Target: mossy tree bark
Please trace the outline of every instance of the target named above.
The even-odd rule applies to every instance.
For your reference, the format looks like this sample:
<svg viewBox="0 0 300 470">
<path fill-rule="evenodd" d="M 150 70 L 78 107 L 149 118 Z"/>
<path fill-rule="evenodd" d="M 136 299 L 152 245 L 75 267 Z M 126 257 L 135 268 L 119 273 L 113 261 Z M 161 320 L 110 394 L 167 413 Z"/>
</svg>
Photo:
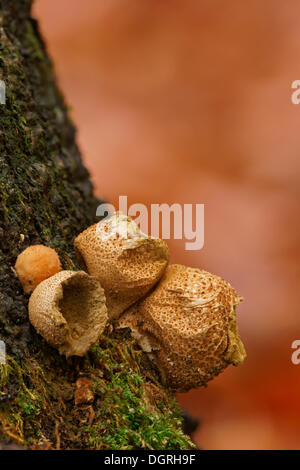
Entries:
<svg viewBox="0 0 300 470">
<path fill-rule="evenodd" d="M 68 116 L 65 103 L 57 87 L 50 62 L 36 22 L 30 15 L 32 0 L 0 0 L 0 78 L 6 84 L 6 104 L 0 106 L 0 339 L 6 343 L 8 361 L 0 366 L 0 440 L 11 440 L 30 448 L 174 448 L 191 448 L 191 441 L 182 433 L 180 412 L 172 396 L 160 383 L 158 374 L 135 344 L 126 334 L 121 338 L 107 333 L 85 358 L 66 360 L 46 344 L 29 324 L 27 311 L 28 297 L 24 294 L 13 268 L 18 254 L 29 245 L 40 243 L 53 247 L 58 251 L 64 269 L 79 269 L 73 250 L 73 240 L 78 233 L 95 221 L 95 210 L 98 202 L 94 196 L 88 173 L 82 164 L 79 151 L 76 145 L 74 128 Z M 89 378 L 94 396 L 94 403 L 76 406 L 74 402 L 75 381 L 83 375 Z"/>
</svg>

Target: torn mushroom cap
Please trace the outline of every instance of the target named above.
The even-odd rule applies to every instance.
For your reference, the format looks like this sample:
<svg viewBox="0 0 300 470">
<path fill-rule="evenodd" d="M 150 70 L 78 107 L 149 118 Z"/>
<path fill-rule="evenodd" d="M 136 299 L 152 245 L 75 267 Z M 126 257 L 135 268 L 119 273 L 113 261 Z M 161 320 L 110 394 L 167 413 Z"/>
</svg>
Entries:
<svg viewBox="0 0 300 470">
<path fill-rule="evenodd" d="M 32 245 L 27 248 L 21 253 L 19 255 L 16 261 L 15 268 L 18 277 L 22 285 L 24 292 L 28 293 L 32 292 L 39 283 L 60 271 L 61 269 L 61 264 L 57 252 L 52 248 L 42 245 Z"/>
<path fill-rule="evenodd" d="M 107 311 L 104 292 L 98 281 L 82 271 L 62 271 L 40 283 L 31 295 L 29 302 L 29 318 L 31 323 L 50 345 L 58 349 L 60 353 L 68 356 L 83 356 L 98 339 L 103 331 L 107 321 Z"/>
<path fill-rule="evenodd" d="M 90 227 L 79 235 L 75 240 L 74 244 L 76 253 L 83 266 L 87 269 L 88 273 L 98 279 L 105 290 L 109 319 L 114 320 L 118 318 L 122 312 L 139 299 L 143 297 L 160 279 L 168 263 L 169 253 L 168 246 L 163 240 L 145 235 L 131 218 L 117 212 L 110 218 Z"/>
<path fill-rule="evenodd" d="M 145 352 L 151 352 L 167 384 L 171 389 L 181 392 L 204 385 L 225 369 L 228 364 L 239 365 L 246 356 L 245 350 L 238 333 L 236 320 L 235 309 L 241 299 L 233 288 L 225 281 L 219 277 L 203 270 L 191 268 L 180 265 L 170 265 L 166 270 L 162 279 L 150 295 L 129 309 L 119 320 L 119 328 L 129 327 Z"/>
</svg>

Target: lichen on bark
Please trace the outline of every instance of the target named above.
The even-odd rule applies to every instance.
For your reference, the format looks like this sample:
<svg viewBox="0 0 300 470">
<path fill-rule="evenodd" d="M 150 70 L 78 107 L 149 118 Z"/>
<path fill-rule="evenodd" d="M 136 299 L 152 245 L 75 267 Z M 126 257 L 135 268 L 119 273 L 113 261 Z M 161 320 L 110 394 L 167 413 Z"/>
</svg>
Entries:
<svg viewBox="0 0 300 470">
<path fill-rule="evenodd" d="M 8 357 L 6 364 L 0 366 L 0 440 L 13 441 L 26 447 L 37 448 L 160 448 L 193 448 L 192 442 L 181 431 L 180 411 L 173 397 L 161 386 L 158 375 L 132 340 L 125 336 L 113 337 L 107 332 L 98 345 L 83 359 L 67 360 L 47 345 L 29 324 L 27 308 L 28 300 L 13 269 L 18 254 L 29 245 L 39 243 L 55 248 L 59 253 L 64 269 L 79 269 L 73 249 L 73 241 L 76 235 L 94 222 L 98 201 L 94 196 L 88 173 L 81 161 L 80 153 L 75 141 L 75 129 L 68 116 L 66 105 L 57 87 L 51 64 L 35 20 L 30 16 L 31 0 L 0 0 L 0 78 L 6 84 L 6 105 L 0 105 L 0 339 L 6 343 Z M 91 379 L 96 401 L 88 408 L 74 404 L 74 389 L 76 378 L 86 373 Z"/>
</svg>

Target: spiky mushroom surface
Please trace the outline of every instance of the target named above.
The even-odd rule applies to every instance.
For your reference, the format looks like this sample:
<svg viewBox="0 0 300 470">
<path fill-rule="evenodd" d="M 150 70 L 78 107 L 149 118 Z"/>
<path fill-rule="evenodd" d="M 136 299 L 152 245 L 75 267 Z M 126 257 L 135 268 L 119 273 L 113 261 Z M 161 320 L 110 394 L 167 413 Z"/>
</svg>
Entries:
<svg viewBox="0 0 300 470">
<path fill-rule="evenodd" d="M 162 240 L 145 235 L 131 218 L 121 213 L 115 213 L 112 217 L 90 227 L 79 235 L 75 240 L 74 244 L 77 257 L 89 274 L 97 278 L 105 290 L 109 319 L 115 320 L 131 305 L 146 294 L 161 278 L 168 263 L 169 255 L 168 245 Z"/>
<path fill-rule="evenodd" d="M 18 277 L 22 285 L 24 292 L 28 293 L 32 292 L 39 283 L 62 270 L 61 269 L 61 264 L 57 252 L 52 248 L 42 245 L 33 245 L 26 248 L 17 258 L 15 268 Z"/>
<path fill-rule="evenodd" d="M 29 301 L 29 318 L 31 323 L 50 345 L 58 349 L 60 353 L 68 356 L 83 356 L 99 338 L 104 329 L 107 322 L 107 311 L 104 291 L 98 281 L 82 271 L 62 271 L 57 274 L 45 280 L 39 284 L 32 294 Z"/>
<path fill-rule="evenodd" d="M 167 386 L 176 391 L 181 392 L 204 385 L 225 369 L 230 364 L 237 365 L 243 362 L 246 355 L 245 350 L 238 333 L 235 310 L 241 299 L 231 285 L 219 277 L 203 270 L 177 265 L 169 265 L 159 283 L 149 295 L 129 309 L 119 320 L 118 327 L 129 327 L 143 349 L 151 353 L 160 370 Z"/>
</svg>

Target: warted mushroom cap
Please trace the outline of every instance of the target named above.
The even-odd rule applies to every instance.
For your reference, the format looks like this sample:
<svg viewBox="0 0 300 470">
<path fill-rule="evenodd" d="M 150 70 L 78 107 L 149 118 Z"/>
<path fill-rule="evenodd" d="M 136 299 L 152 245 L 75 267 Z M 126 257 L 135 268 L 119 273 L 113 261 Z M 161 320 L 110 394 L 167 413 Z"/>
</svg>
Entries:
<svg viewBox="0 0 300 470">
<path fill-rule="evenodd" d="M 98 281 L 82 271 L 62 271 L 57 274 L 45 280 L 38 285 L 32 294 L 29 301 L 29 318 L 31 323 L 50 345 L 58 349 L 60 353 L 68 356 L 83 356 L 98 339 L 103 331 L 107 322 L 107 312 L 104 291 Z"/>
<path fill-rule="evenodd" d="M 246 355 L 245 350 L 238 333 L 236 320 L 235 309 L 241 299 L 233 288 L 225 281 L 219 277 L 203 270 L 191 268 L 180 265 L 170 265 L 159 283 L 149 295 L 128 310 L 119 320 L 119 328 L 129 327 L 144 350 L 148 352 L 152 350 L 153 356 L 167 384 L 171 389 L 181 392 L 204 385 L 225 369 L 230 364 L 237 365 L 243 362 Z"/>
<path fill-rule="evenodd" d="M 97 278 L 105 290 L 109 319 L 114 320 L 118 318 L 122 312 L 139 299 L 143 297 L 160 279 L 167 265 L 169 256 L 168 246 L 163 240 L 145 235 L 131 218 L 121 213 L 115 213 L 112 217 L 90 227 L 79 235 L 74 242 L 75 249 L 78 259 L 87 270 L 89 274 Z"/>
</svg>

